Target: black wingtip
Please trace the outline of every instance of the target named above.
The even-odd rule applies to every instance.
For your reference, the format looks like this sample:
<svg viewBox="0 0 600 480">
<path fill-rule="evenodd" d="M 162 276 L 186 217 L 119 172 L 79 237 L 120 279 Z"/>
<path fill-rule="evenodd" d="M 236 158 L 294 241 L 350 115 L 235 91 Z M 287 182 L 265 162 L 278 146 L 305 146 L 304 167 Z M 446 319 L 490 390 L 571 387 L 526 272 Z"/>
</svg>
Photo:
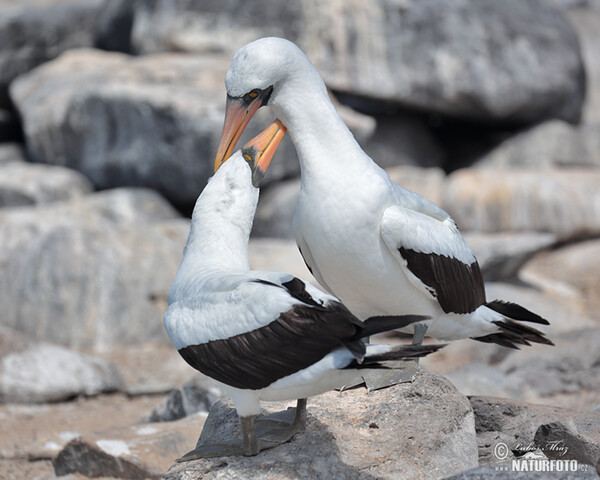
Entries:
<svg viewBox="0 0 600 480">
<path fill-rule="evenodd" d="M 386 352 L 378 354 L 367 354 L 364 359 L 362 366 L 368 368 L 372 368 L 374 363 L 390 361 L 399 361 L 414 358 L 423 357 L 432 353 L 433 353 L 446 346 L 448 344 L 430 344 L 426 345 L 396 345 Z"/>
<path fill-rule="evenodd" d="M 405 327 L 412 324 L 429 320 L 431 319 L 431 317 L 422 315 L 402 315 L 400 316 L 376 316 L 370 317 L 364 321 L 364 327 L 360 333 L 361 338 L 368 337 L 380 333 Z"/>
<path fill-rule="evenodd" d="M 499 300 L 495 300 L 484 304 L 489 308 L 510 319 L 515 320 L 540 324 L 545 325 L 551 325 L 547 320 L 525 308 L 515 303 Z"/>
</svg>

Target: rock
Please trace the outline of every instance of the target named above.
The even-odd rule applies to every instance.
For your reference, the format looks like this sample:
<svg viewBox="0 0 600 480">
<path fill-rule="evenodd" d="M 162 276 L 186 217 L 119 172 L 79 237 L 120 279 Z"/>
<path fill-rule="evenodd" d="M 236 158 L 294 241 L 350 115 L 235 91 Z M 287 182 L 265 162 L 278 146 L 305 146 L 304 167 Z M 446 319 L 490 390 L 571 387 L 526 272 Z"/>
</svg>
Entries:
<svg viewBox="0 0 600 480">
<path fill-rule="evenodd" d="M 121 186 L 144 186 L 160 191 L 174 204 L 187 208 L 192 206 L 213 172 L 214 159 L 222 129 L 226 96 L 224 78 L 230 59 L 215 55 L 198 56 L 171 54 L 137 57 L 91 50 L 71 51 L 19 78 L 11 85 L 11 94 L 23 120 L 28 149 L 33 161 L 67 166 L 82 172 L 100 189 Z M 285 137 L 265 178 L 264 184 L 296 175 L 300 170 L 290 138 Z M 269 111 L 262 109 L 242 137 L 240 147 L 274 120 Z"/>
<path fill-rule="evenodd" d="M 309 0 L 290 2 L 263 1 L 258 9 L 240 0 L 228 3 L 181 1 L 141 2 L 134 15 L 133 42 L 140 52 L 174 51 L 223 51 L 230 56 L 245 43 L 263 36 L 282 36 L 298 43 L 321 72 L 331 89 L 380 103 L 401 105 L 460 117 L 514 124 L 556 117 L 575 122 L 579 117 L 584 95 L 584 72 L 576 33 L 561 13 L 542 0 L 480 1 L 407 0 L 400 3 L 389 0 L 348 5 L 332 3 L 316 4 Z M 554 59 L 552 63 L 539 61 L 549 56 Z"/>
<path fill-rule="evenodd" d="M 600 48 L 600 39 L 597 32 L 600 31 L 600 3 L 595 0 L 589 0 L 595 2 L 596 8 L 587 8 L 575 9 L 568 12 L 568 17 L 576 31 L 580 42 L 586 74 L 586 94 L 583 112 L 583 119 L 585 123 L 592 124 L 596 124 L 600 123 L 600 60 L 597 54 Z"/>
<path fill-rule="evenodd" d="M 12 162 L 6 165 L 0 164 L 0 207 L 9 207 L 50 203 L 80 197 L 92 191 L 92 185 L 84 176 L 75 171 L 60 166 L 35 165 L 24 162 Z"/>
<path fill-rule="evenodd" d="M 167 208 L 158 206 L 163 202 L 156 193 L 153 202 L 148 202 L 149 193 L 143 193 L 138 204 L 150 208 L 132 208 L 136 203 L 121 192 L 114 194 L 105 191 L 101 196 L 91 195 L 83 199 L 43 206 L 6 209 L 0 213 L 0 302 L 3 306 L 2 323 L 37 338 L 69 346 L 103 348 L 113 345 L 125 345 L 167 341 L 162 322 L 169 289 L 179 264 L 189 229 L 189 221 L 181 219 L 147 221 L 151 213 L 161 218 Z M 133 190 L 129 195 L 135 198 L 138 191 Z"/>
<path fill-rule="evenodd" d="M 551 167 L 600 167 L 600 125 L 584 125 L 576 127 L 559 120 L 555 120 L 540 124 L 526 131 L 511 137 L 476 163 L 477 167 L 496 168 L 526 167 L 530 168 Z"/>
<path fill-rule="evenodd" d="M 140 425 L 85 435 L 68 443 L 54 460 L 54 468 L 57 476 L 73 473 L 79 473 L 89 477 L 112 477 L 130 479 L 159 479 L 173 461 L 187 452 L 202 428 L 206 415 L 195 415 L 182 421 Z"/>
<path fill-rule="evenodd" d="M 596 473 L 592 467 L 586 468 L 573 472 L 565 473 L 565 471 L 550 471 L 541 465 L 536 469 L 534 465 L 531 470 L 527 469 L 516 471 L 513 467 L 512 462 L 505 462 L 492 465 L 485 465 L 445 478 L 445 480 L 530 480 L 544 480 L 548 479 L 563 480 L 567 479 L 574 480 L 596 480 L 600 477 Z M 583 468 L 589 466 L 579 466 Z"/>
<path fill-rule="evenodd" d="M 93 0 L 82 2 L 71 0 L 27 0 L 16 2 L 3 0 L 0 4 L 0 106 L 6 108 L 9 104 L 7 88 L 13 79 L 63 52 L 71 48 L 92 46 L 94 41 L 94 27 L 96 19 L 104 4 L 104 0 Z"/>
<path fill-rule="evenodd" d="M 546 453 L 548 457 L 553 459 L 576 460 L 580 463 L 594 466 L 600 471 L 600 412 L 575 416 L 571 418 L 547 419 L 544 424 L 539 427 L 535 435 L 535 444 L 548 446 Z"/>
<path fill-rule="evenodd" d="M 316 478 L 371 479 L 414 478 L 435 479 L 477 466 L 477 453 L 472 412 L 469 402 L 441 377 L 423 372 L 412 383 L 400 385 L 368 394 L 361 388 L 344 392 L 331 392 L 309 399 L 307 429 L 293 438 L 291 442 L 263 452 L 257 457 L 231 457 L 193 461 L 175 465 L 164 475 L 164 480 L 192 478 L 269 479 L 309 479 Z M 214 413 L 226 422 L 220 431 L 225 436 L 240 435 L 239 423 L 232 411 L 217 402 Z M 284 403 L 277 403 L 270 411 L 284 409 Z"/>
<path fill-rule="evenodd" d="M 26 159 L 25 152 L 23 148 L 20 144 L 14 143 L 5 143 L 0 145 L 0 167 L 10 163 L 19 162 L 24 162 Z"/>
<path fill-rule="evenodd" d="M 15 142 L 22 141 L 23 136 L 19 120 L 13 111 L 1 108 L 0 109 L 0 142 L 4 143 L 7 142 Z M 6 92 L 2 95 L 7 96 Z"/>
<path fill-rule="evenodd" d="M 600 192 L 597 187 L 600 181 L 600 171 L 585 169 L 546 169 L 542 170 L 528 169 L 486 170 L 463 169 L 454 172 L 449 176 L 441 205 L 454 219 L 462 231 L 503 232 L 536 231 L 554 233 L 559 240 L 575 239 L 600 234 Z"/>
<path fill-rule="evenodd" d="M 533 232 L 511 233 L 513 232 L 490 234 L 475 232 L 469 232 L 464 235 L 465 240 L 476 256 L 483 276 L 486 281 L 499 281 L 517 278 L 517 274 L 523 265 L 535 255 L 554 244 L 556 239 L 553 234 Z"/>
<path fill-rule="evenodd" d="M 181 388 L 174 390 L 156 407 L 141 421 L 146 422 L 167 422 L 175 420 L 198 413 L 208 413 L 212 405 L 224 395 L 221 389 L 212 379 L 203 375 L 196 375 L 193 379 L 185 383 Z"/>
<path fill-rule="evenodd" d="M 445 162 L 444 153 L 429 129 L 421 118 L 406 113 L 393 115 L 379 115 L 375 117 L 376 125 L 374 133 L 364 145 L 364 150 L 377 164 L 383 168 L 393 167 L 397 165 L 410 165 L 424 167 L 439 167 Z"/>
<path fill-rule="evenodd" d="M 592 409 L 597 405 L 600 392 L 600 361 L 596 352 L 600 350 L 600 329 L 596 327 L 565 332 L 549 335 L 556 346 L 531 346 L 509 355 L 494 365 L 467 364 L 445 375 L 455 385 L 458 390 L 467 395 L 486 395 L 505 396 L 518 400 L 581 409 Z"/>
<path fill-rule="evenodd" d="M 600 305 L 600 240 L 588 240 L 541 253 L 530 260 L 523 268 L 520 278 L 552 294 L 559 288 L 563 291 L 573 291 L 581 298 L 582 310 L 592 316 L 596 316 Z"/>
<path fill-rule="evenodd" d="M 74 352 L 62 347 L 45 343 L 28 342 L 8 329 L 0 328 L 0 402 L 21 403 L 31 403 L 54 402 L 68 399 L 81 395 L 90 396 L 106 392 L 112 392 L 122 388 L 123 382 L 117 369 L 110 363 L 100 359 Z"/>
<path fill-rule="evenodd" d="M 548 455 L 545 442 L 539 442 L 535 440 L 536 432 L 541 425 L 556 420 L 560 420 L 575 415 L 576 411 L 541 405 L 535 405 L 508 399 L 489 396 L 472 396 L 470 400 L 475 417 L 475 422 L 479 451 L 479 461 L 481 465 L 485 465 L 519 457 L 531 451 L 541 450 L 544 454 Z M 504 443 L 507 448 L 496 445 Z"/>
</svg>

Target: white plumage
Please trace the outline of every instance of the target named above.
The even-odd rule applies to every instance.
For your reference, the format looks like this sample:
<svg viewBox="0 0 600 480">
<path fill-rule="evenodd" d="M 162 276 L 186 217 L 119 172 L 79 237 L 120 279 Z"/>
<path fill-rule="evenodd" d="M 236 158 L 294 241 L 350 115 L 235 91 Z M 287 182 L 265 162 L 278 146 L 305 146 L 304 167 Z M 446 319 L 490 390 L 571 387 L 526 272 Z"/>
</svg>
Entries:
<svg viewBox="0 0 600 480">
<path fill-rule="evenodd" d="M 514 320 L 548 324 L 542 318 L 520 306 L 500 301 L 487 302 L 482 278 L 476 259 L 448 214 L 432 202 L 398 185 L 363 152 L 331 103 L 320 75 L 305 55 L 293 43 L 277 38 L 264 38 L 242 47 L 235 55 L 226 78 L 229 105 L 239 103 L 249 91 L 265 92 L 260 102 L 254 102 L 245 110 L 250 116 L 261 106 L 268 105 L 287 127 L 299 155 L 302 176 L 301 189 L 294 219 L 294 227 L 298 246 L 308 266 L 321 285 L 342 300 L 347 307 L 360 318 L 378 315 L 422 314 L 433 317 L 426 323 L 429 335 L 450 341 L 470 337 L 487 342 L 495 342 L 510 347 L 531 342 L 552 344 L 541 333 Z M 225 120 L 231 129 L 224 130 L 217 162 L 235 145 L 236 136 L 229 134 L 237 124 L 239 135 L 250 118 L 245 114 L 243 124 L 229 112 Z"/>
<path fill-rule="evenodd" d="M 415 347 L 364 345 L 364 336 L 422 320 L 424 317 L 410 316 L 370 320 L 364 323 L 354 316 L 334 297 L 288 274 L 250 270 L 248 259 L 248 242 L 258 197 L 258 189 L 252 183 L 256 179 L 257 147 L 235 153 L 216 173 L 197 200 L 192 217 L 190 232 L 181 264 L 169 293 L 169 305 L 164 317 L 164 324 L 169 337 L 182 356 L 190 365 L 220 382 L 230 395 L 241 418 L 244 431 L 244 445 L 204 445 L 186 455 L 186 459 L 229 454 L 252 454 L 287 440 L 301 427 L 298 421 L 279 426 L 276 433 L 268 432 L 254 438 L 253 419 L 260 414 L 260 401 L 301 399 L 343 386 L 373 368 L 384 368 L 385 361 L 396 361 L 408 357 L 418 357 L 437 350 L 438 346 Z M 273 152 L 283 135 L 269 145 Z"/>
</svg>

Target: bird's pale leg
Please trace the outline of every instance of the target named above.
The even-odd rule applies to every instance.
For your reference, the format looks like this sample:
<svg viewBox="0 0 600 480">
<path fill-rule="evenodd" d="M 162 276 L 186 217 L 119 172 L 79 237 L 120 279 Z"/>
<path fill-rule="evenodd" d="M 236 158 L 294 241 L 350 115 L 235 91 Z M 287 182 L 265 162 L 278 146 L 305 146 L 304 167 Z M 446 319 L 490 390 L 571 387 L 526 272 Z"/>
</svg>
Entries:
<svg viewBox="0 0 600 480">
<path fill-rule="evenodd" d="M 422 323 L 415 323 L 413 327 L 414 328 L 414 332 L 412 342 L 413 345 L 422 345 L 428 326 Z M 418 362 L 418 357 L 417 360 Z"/>
<path fill-rule="evenodd" d="M 306 425 L 306 419 L 307 399 L 298 399 L 296 409 L 290 407 L 284 411 L 279 412 L 262 417 L 257 417 L 255 426 L 257 438 L 261 449 L 271 448 L 288 441 L 296 434 L 304 430 Z"/>
<path fill-rule="evenodd" d="M 422 323 L 415 323 L 413 326 L 413 334 L 412 345 L 418 345 L 418 346 L 422 345 L 428 326 Z M 415 361 L 418 365 L 420 362 L 420 358 L 416 358 Z"/>
<path fill-rule="evenodd" d="M 254 430 L 254 426 L 255 416 L 249 416 L 247 417 L 240 417 L 240 422 L 242 427 L 243 443 L 242 447 L 244 456 L 252 456 L 258 454 L 261 449 L 259 446 L 255 431 Z"/>
</svg>

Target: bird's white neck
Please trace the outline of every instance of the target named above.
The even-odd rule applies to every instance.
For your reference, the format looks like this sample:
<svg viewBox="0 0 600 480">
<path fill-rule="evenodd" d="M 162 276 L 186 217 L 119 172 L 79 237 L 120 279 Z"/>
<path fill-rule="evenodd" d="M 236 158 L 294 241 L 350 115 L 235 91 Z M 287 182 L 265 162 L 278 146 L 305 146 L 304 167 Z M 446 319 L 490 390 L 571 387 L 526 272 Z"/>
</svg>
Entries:
<svg viewBox="0 0 600 480">
<path fill-rule="evenodd" d="M 213 269 L 242 272 L 249 270 L 248 251 L 248 243 L 258 199 L 258 189 L 252 186 L 250 167 L 237 151 L 215 174 L 198 199 L 193 212 L 189 237 L 185 248 L 182 269 L 188 264 L 190 269 Z"/>
<path fill-rule="evenodd" d="M 282 83 L 271 105 L 274 112 L 287 128 L 298 154 L 302 170 L 303 186 L 305 180 L 315 175 L 320 176 L 347 170 L 361 170 L 371 161 L 362 150 L 352 134 L 337 112 L 328 95 L 324 84 L 317 70 L 310 64 L 304 68 L 299 69 L 293 77 Z"/>
</svg>

